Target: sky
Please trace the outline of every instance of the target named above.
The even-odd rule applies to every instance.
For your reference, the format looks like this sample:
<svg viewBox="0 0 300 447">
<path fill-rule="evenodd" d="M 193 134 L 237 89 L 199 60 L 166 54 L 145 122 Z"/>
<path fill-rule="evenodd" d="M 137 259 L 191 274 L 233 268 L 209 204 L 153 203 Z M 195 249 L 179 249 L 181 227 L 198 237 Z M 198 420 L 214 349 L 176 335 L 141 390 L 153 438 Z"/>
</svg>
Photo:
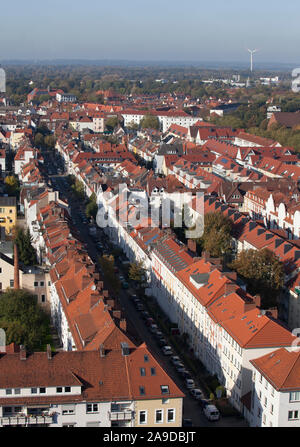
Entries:
<svg viewBox="0 0 300 447">
<path fill-rule="evenodd" d="M 251 59 L 247 47 L 260 49 L 254 57 L 255 62 L 298 63 L 300 67 L 300 3 L 296 0 L 211 0 L 77 0 L 16 0 L 1 2 L 0 53 L 0 60 L 25 59 L 35 60 L 52 59 L 125 60 L 136 61 L 234 61 L 245 62 Z"/>
</svg>

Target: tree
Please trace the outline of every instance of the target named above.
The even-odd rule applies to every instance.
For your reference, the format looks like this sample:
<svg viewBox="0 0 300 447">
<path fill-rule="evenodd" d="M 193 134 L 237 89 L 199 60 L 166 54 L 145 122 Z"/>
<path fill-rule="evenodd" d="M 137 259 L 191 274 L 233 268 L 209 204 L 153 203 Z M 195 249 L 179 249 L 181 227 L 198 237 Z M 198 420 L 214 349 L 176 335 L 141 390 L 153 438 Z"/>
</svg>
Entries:
<svg viewBox="0 0 300 447">
<path fill-rule="evenodd" d="M 85 196 L 84 187 L 83 183 L 80 180 L 76 179 L 75 178 L 75 182 L 72 184 L 71 188 L 76 197 L 80 200 L 83 200 Z"/>
<path fill-rule="evenodd" d="M 89 199 L 89 203 L 86 206 L 85 212 L 87 217 L 87 218 L 91 218 L 92 216 L 95 220 L 98 210 L 97 200 L 94 192 L 90 197 Z"/>
<path fill-rule="evenodd" d="M 109 131 L 113 131 L 117 126 L 119 122 L 118 118 L 115 116 L 113 117 L 111 117 L 107 119 L 105 125 L 106 123 L 106 126 Z"/>
<path fill-rule="evenodd" d="M 32 245 L 32 239 L 28 228 L 25 232 L 23 228 L 18 228 L 16 231 L 15 237 L 14 241 L 18 248 L 19 259 L 23 264 L 27 266 L 36 264 L 37 260 L 36 254 L 35 250 Z"/>
<path fill-rule="evenodd" d="M 55 146 L 56 140 L 54 136 L 55 135 L 48 135 L 44 137 L 44 145 L 49 149 L 53 149 Z"/>
<path fill-rule="evenodd" d="M 159 126 L 160 127 L 158 118 L 150 114 L 146 114 L 142 119 L 140 123 L 141 128 L 150 128 L 159 130 Z"/>
<path fill-rule="evenodd" d="M 44 145 L 44 138 L 43 134 L 38 132 L 38 134 L 37 132 L 34 138 L 34 145 L 38 148 L 42 148 Z"/>
<path fill-rule="evenodd" d="M 23 290 L 15 290 L 8 290 L 0 295 L 0 327 L 4 329 L 6 334 L 6 343 L 9 344 L 13 342 L 19 345 L 22 344 L 29 350 L 40 350 L 44 344 L 49 335 L 49 318 L 45 312 L 38 306 L 36 297 Z"/>
<path fill-rule="evenodd" d="M 5 188 L 8 195 L 16 196 L 19 192 L 19 183 L 18 179 L 14 176 L 13 175 L 11 176 L 7 176 L 4 181 L 5 183 Z"/>
<path fill-rule="evenodd" d="M 201 248 L 210 253 L 214 257 L 223 257 L 231 251 L 231 238 L 232 223 L 230 219 L 224 216 L 221 212 L 217 211 L 218 212 L 209 213 L 205 214 L 204 219 L 204 230 L 203 234 L 197 241 Z"/>
<path fill-rule="evenodd" d="M 260 294 L 262 299 L 262 306 L 266 308 L 273 307 L 277 302 L 277 298 L 284 282 L 284 268 L 282 263 L 274 253 L 268 249 L 256 250 L 250 249 L 241 251 L 236 258 L 230 265 L 247 283 L 249 292 L 252 294 Z"/>
<path fill-rule="evenodd" d="M 143 281 L 145 274 L 145 270 L 143 266 L 143 262 L 140 261 L 136 263 L 135 262 L 131 263 L 129 269 L 129 277 L 130 279 L 139 283 L 140 283 Z"/>
<path fill-rule="evenodd" d="M 112 255 L 103 255 L 103 256 L 99 258 L 99 261 L 104 277 L 108 282 L 114 289 L 117 293 L 120 289 L 120 281 L 118 277 L 116 275 L 114 269 L 114 256 Z"/>
</svg>

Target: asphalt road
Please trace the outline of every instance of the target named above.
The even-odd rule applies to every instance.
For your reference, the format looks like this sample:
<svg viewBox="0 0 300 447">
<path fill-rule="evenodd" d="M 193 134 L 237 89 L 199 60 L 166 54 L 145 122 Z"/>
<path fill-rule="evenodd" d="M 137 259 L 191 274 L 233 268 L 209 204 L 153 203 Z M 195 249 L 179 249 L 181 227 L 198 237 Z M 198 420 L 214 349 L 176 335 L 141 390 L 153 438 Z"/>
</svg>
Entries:
<svg viewBox="0 0 300 447">
<path fill-rule="evenodd" d="M 164 356 L 155 339 L 149 330 L 141 316 L 140 312 L 138 312 L 129 297 L 133 293 L 131 289 L 125 290 L 122 289 L 116 294 L 109 284 L 105 283 L 106 287 L 110 293 L 117 301 L 119 306 L 127 320 L 128 330 L 135 342 L 140 342 L 145 341 L 151 353 L 159 362 L 176 384 L 186 395 L 183 406 L 183 418 L 187 418 L 192 420 L 193 426 L 202 427 L 248 427 L 247 423 L 242 419 L 234 417 L 221 417 L 219 421 L 213 422 L 208 421 L 204 415 L 197 401 L 189 395 L 189 392 L 185 386 L 184 382 L 175 369 L 167 356 Z M 84 211 L 84 204 L 75 200 L 63 179 L 65 175 L 57 175 L 56 164 L 53 159 L 46 157 L 45 162 L 46 169 L 49 166 L 54 174 L 49 176 L 49 181 L 55 189 L 59 190 L 62 197 L 67 198 L 70 207 L 73 223 L 81 239 L 86 245 L 88 253 L 92 260 L 96 263 L 99 257 L 102 253 L 96 247 L 95 242 L 90 236 L 87 224 L 83 222 L 79 214 L 80 211 Z M 107 242 L 107 238 L 102 229 L 98 228 L 97 233 L 104 246 Z M 122 273 L 122 264 L 120 259 L 116 259 L 116 265 Z"/>
</svg>

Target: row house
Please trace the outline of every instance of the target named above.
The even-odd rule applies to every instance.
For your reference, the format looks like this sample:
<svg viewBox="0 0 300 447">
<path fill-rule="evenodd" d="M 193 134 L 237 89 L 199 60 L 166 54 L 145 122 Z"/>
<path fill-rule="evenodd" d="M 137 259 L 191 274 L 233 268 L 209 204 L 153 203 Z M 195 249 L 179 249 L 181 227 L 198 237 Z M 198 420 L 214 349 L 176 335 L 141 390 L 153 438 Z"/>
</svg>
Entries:
<svg viewBox="0 0 300 447">
<path fill-rule="evenodd" d="M 182 427 L 182 403 L 184 395 L 161 367 L 144 344 L 137 347 L 130 346 L 124 341 L 114 348 L 101 345 L 98 349 L 89 351 L 61 352 L 52 353 L 49 344 L 46 352 L 27 353 L 23 347 L 8 346 L 6 352 L 0 354 L 0 426 L 5 427 L 163 427 Z"/>
</svg>

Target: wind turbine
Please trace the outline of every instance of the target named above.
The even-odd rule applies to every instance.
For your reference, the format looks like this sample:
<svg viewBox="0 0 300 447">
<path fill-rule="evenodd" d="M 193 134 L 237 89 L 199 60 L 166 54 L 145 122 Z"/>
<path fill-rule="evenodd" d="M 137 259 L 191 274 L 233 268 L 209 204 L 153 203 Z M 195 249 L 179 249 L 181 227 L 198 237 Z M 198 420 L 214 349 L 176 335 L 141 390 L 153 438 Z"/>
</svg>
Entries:
<svg viewBox="0 0 300 447">
<path fill-rule="evenodd" d="M 252 50 L 248 49 L 248 51 L 250 54 L 250 65 L 251 63 L 250 68 L 252 73 L 253 71 L 253 54 L 257 52 L 259 50 L 257 49 Z"/>
</svg>

